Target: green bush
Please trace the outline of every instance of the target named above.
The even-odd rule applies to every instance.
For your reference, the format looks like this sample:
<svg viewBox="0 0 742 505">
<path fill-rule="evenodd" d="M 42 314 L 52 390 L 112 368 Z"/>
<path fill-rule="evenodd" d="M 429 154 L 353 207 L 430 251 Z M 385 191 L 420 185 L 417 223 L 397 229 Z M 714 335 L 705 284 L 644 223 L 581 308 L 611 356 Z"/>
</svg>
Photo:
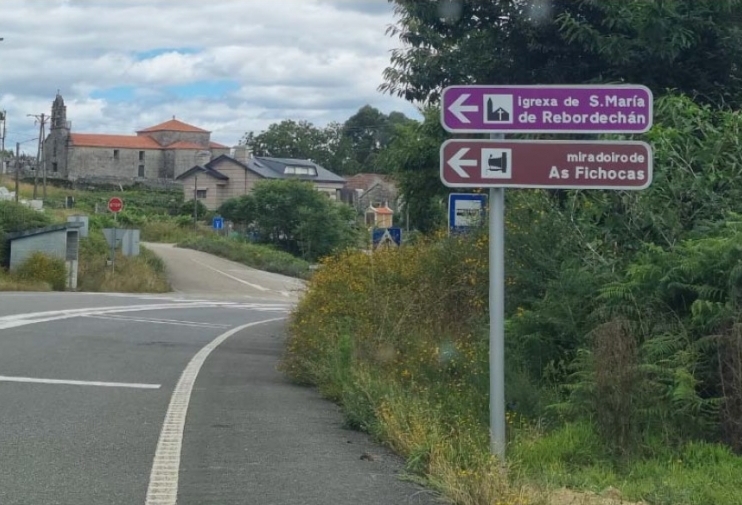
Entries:
<svg viewBox="0 0 742 505">
<path fill-rule="evenodd" d="M 358 230 L 355 225 L 355 211 L 348 205 L 333 201 L 314 188 L 312 184 L 305 181 L 295 180 L 267 180 L 258 182 L 251 193 L 225 202 L 219 210 L 224 217 L 238 224 L 249 225 L 256 233 L 257 241 L 275 246 L 280 249 L 310 261 L 315 261 L 338 250 L 353 246 L 358 243 Z"/>
<path fill-rule="evenodd" d="M 24 261 L 18 268 L 13 271 L 13 275 L 22 281 L 31 282 L 41 282 L 48 283 L 54 291 L 64 291 L 66 287 L 67 277 L 67 269 L 65 263 L 62 259 L 52 257 L 40 252 L 35 252 Z"/>
<path fill-rule="evenodd" d="M 46 214 L 40 211 L 35 210 L 22 204 L 9 201 L 0 201 L 0 230 L 7 233 L 48 226 L 51 224 L 51 218 Z"/>
</svg>

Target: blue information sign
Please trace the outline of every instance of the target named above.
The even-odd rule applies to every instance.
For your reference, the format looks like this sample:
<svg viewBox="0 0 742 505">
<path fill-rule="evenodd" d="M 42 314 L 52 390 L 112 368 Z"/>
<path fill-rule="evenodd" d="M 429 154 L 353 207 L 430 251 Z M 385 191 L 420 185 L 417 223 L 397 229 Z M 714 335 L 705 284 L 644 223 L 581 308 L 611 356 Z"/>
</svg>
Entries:
<svg viewBox="0 0 742 505">
<path fill-rule="evenodd" d="M 449 230 L 452 232 L 463 232 L 483 225 L 487 203 L 487 194 L 461 193 L 453 193 L 449 195 Z"/>
</svg>

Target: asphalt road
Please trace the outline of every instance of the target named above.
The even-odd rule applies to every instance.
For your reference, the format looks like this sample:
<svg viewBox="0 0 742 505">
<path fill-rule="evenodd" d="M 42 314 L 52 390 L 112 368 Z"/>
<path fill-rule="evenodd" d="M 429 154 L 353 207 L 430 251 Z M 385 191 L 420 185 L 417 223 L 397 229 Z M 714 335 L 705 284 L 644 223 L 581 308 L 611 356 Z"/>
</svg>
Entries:
<svg viewBox="0 0 742 505">
<path fill-rule="evenodd" d="M 235 281 L 246 289 L 230 298 L 221 291 L 223 275 L 196 271 L 204 266 L 192 262 L 189 273 L 177 279 L 182 292 L 155 296 L 123 296 L 107 294 L 0 294 L 0 499 L 2 505 L 213 504 L 317 505 L 438 503 L 430 492 L 399 479 L 400 460 L 361 434 L 343 429 L 341 412 L 310 389 L 293 386 L 275 369 L 285 338 L 284 320 L 293 298 L 280 293 L 287 284 L 270 276 L 236 272 L 235 277 L 271 290 L 266 292 Z M 170 267 L 188 263 L 188 255 L 177 251 L 167 258 Z M 197 259 L 215 268 L 226 268 L 222 261 L 197 254 Z M 199 277 L 211 280 L 201 288 L 188 283 Z"/>
<path fill-rule="evenodd" d="M 165 260 L 169 278 L 175 292 L 219 299 L 250 299 L 292 301 L 297 299 L 304 287 L 303 282 L 294 278 L 249 268 L 244 265 L 194 250 L 178 248 L 169 244 L 159 244 L 146 243 L 142 244 Z"/>
</svg>

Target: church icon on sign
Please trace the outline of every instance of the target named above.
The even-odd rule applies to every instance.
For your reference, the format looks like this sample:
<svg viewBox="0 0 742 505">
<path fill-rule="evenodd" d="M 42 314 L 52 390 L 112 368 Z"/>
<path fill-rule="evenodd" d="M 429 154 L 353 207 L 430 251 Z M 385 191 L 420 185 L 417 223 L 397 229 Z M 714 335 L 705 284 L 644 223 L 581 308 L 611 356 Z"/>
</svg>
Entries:
<svg viewBox="0 0 742 505">
<path fill-rule="evenodd" d="M 488 94 L 483 97 L 484 102 L 483 107 L 484 114 L 483 121 L 486 124 L 511 124 L 513 115 L 513 95 L 500 95 Z"/>
</svg>

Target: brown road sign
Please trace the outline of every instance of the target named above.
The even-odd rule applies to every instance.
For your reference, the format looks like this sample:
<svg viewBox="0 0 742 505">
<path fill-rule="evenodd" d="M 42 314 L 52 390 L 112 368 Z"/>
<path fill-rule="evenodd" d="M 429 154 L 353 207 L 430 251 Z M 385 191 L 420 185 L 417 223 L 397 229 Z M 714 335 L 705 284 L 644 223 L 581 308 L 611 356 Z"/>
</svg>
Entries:
<svg viewBox="0 0 742 505">
<path fill-rule="evenodd" d="M 452 139 L 443 143 L 440 152 L 441 181 L 448 187 L 461 188 L 500 187 L 527 188 L 635 190 L 646 189 L 652 182 L 653 156 L 651 146 L 644 142 L 634 141 L 568 141 Z"/>
</svg>

